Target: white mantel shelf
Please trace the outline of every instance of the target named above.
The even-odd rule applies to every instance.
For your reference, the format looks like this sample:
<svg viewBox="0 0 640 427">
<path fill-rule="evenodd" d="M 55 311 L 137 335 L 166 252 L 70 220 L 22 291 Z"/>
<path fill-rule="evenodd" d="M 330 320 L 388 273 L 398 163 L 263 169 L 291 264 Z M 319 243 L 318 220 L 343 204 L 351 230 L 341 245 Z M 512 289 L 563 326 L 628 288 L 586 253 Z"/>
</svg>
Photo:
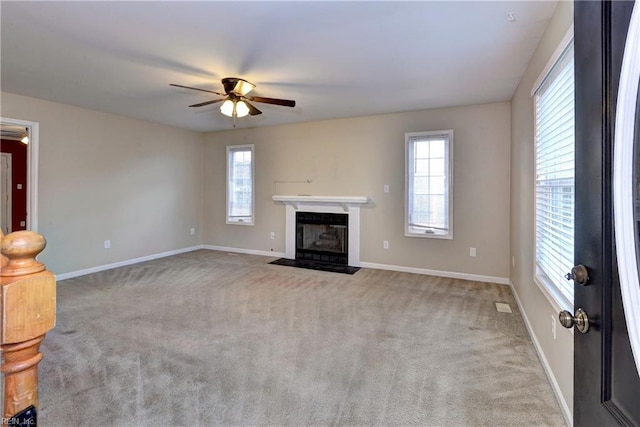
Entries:
<svg viewBox="0 0 640 427">
<path fill-rule="evenodd" d="M 311 212 L 334 213 L 348 215 L 348 266 L 360 267 L 360 210 L 361 206 L 369 202 L 369 198 L 365 196 L 347 196 L 273 195 L 272 200 L 285 204 L 285 238 L 286 258 L 295 259 L 296 241 L 296 211 Z"/>
<path fill-rule="evenodd" d="M 361 205 L 369 202 L 369 198 L 365 196 L 322 196 L 300 195 L 274 195 L 272 198 L 274 201 L 293 206 L 295 209 L 299 209 L 301 205 L 315 204 L 320 205 L 338 205 L 342 207 L 346 213 L 348 211 L 350 206 Z"/>
</svg>

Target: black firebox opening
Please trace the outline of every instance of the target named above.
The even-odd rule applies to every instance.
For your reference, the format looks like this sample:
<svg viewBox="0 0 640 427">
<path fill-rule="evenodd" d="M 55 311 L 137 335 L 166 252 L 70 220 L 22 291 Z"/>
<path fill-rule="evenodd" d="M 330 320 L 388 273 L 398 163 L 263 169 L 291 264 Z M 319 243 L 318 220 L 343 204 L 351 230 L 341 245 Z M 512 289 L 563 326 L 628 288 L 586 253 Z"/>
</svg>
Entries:
<svg viewBox="0 0 640 427">
<path fill-rule="evenodd" d="M 309 212 L 296 212 L 296 260 L 304 260 L 344 265 L 348 265 L 348 214 L 321 213 Z"/>
</svg>

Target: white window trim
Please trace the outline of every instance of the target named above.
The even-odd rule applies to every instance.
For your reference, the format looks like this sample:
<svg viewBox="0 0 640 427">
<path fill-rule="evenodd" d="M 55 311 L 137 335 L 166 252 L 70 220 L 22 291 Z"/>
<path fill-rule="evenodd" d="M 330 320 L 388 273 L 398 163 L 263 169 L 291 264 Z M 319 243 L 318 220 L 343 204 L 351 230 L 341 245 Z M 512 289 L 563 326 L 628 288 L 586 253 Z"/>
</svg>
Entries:
<svg viewBox="0 0 640 427">
<path fill-rule="evenodd" d="M 404 235 L 408 237 L 438 239 L 453 240 L 453 194 L 454 190 L 453 149 L 453 130 L 428 131 L 405 133 L 405 201 L 404 224 Z M 410 168 L 409 161 L 409 147 L 411 138 L 419 137 L 441 136 L 446 135 L 448 139 L 448 194 L 449 216 L 448 220 L 449 228 L 446 233 L 440 232 L 430 233 L 411 231 L 412 228 L 409 223 L 409 172 Z"/>
<path fill-rule="evenodd" d="M 533 222 L 533 226 L 534 246 L 533 255 L 534 275 L 533 280 L 555 310 L 559 312 L 563 310 L 574 311 L 574 302 L 569 300 L 562 292 L 542 274 L 537 264 L 536 256 L 537 250 L 536 231 L 536 216 L 535 212 L 536 206 L 536 164 L 537 160 L 535 157 L 536 131 L 535 124 L 537 121 L 537 111 L 535 94 L 542 84 L 551 70 L 574 39 L 574 29 L 572 24 L 536 80 L 531 90 L 531 98 L 533 106 L 534 120 L 534 136 L 533 140 L 534 146 L 533 190 L 533 205 L 534 209 Z M 570 330 L 573 335 L 573 328 Z"/>
<path fill-rule="evenodd" d="M 535 94 L 542 84 L 553 67 L 567 48 L 569 44 L 573 42 L 574 36 L 574 29 L 572 24 L 563 38 L 536 80 L 531 90 L 531 95 L 534 107 L 534 115 L 535 113 Z"/>
<path fill-rule="evenodd" d="M 226 147 L 226 178 L 225 182 L 226 206 L 225 216 L 226 220 L 226 224 L 232 225 L 255 226 L 255 149 L 254 144 L 245 144 L 243 145 L 232 145 Z M 229 205 L 230 201 L 229 194 L 230 152 L 248 147 L 251 151 L 251 176 L 252 198 L 252 204 L 251 221 L 237 220 L 233 220 L 229 218 Z"/>
</svg>

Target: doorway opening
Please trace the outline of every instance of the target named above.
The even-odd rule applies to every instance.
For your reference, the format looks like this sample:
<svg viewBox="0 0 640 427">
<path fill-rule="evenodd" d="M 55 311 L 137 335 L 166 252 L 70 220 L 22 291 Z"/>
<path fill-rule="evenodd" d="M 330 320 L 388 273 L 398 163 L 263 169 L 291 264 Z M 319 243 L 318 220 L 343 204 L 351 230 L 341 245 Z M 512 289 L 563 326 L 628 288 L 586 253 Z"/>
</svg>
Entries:
<svg viewBox="0 0 640 427">
<path fill-rule="evenodd" d="M 39 123 L 35 122 L 4 117 L 0 117 L 0 133 L 3 143 L 0 147 L 0 151 L 10 153 L 9 144 L 15 143 L 26 146 L 26 172 L 25 176 L 26 182 L 19 182 L 15 179 L 11 181 L 10 192 L 13 196 L 23 194 L 26 205 L 26 215 L 12 223 L 12 227 L 7 227 L 11 231 L 16 231 L 22 229 L 37 231 L 38 219 L 37 199 L 38 189 L 38 158 L 39 136 Z M 15 214 L 20 208 L 14 205 L 19 197 L 11 197 L 10 206 L 3 213 L 3 217 L 9 208 Z M 17 155 L 12 155 L 12 169 L 14 174 L 18 168 Z"/>
</svg>

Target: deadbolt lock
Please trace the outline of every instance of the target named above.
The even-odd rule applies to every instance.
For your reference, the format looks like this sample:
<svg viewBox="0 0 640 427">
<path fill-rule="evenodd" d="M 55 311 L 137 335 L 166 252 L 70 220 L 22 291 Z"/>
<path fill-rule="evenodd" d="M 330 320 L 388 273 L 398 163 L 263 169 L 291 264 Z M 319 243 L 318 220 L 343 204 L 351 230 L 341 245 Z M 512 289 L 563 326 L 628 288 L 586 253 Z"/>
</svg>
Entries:
<svg viewBox="0 0 640 427">
<path fill-rule="evenodd" d="M 565 277 L 568 280 L 573 280 L 574 282 L 583 286 L 587 285 L 589 279 L 589 275 L 588 268 L 580 264 L 572 268 L 571 272 L 566 274 Z"/>
</svg>

